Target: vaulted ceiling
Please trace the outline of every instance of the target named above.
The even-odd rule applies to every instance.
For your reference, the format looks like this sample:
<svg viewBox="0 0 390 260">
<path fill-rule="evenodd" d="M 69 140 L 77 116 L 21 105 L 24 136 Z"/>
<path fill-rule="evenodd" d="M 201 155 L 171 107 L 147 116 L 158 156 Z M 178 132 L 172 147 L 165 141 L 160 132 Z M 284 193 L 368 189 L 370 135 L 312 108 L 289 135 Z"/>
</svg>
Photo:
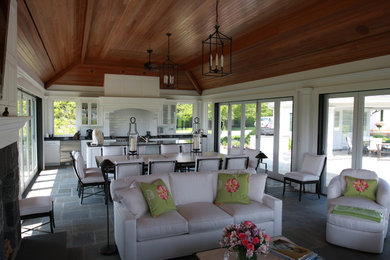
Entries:
<svg viewBox="0 0 390 260">
<path fill-rule="evenodd" d="M 202 91 L 208 89 L 343 63 L 390 54 L 390 0 L 221 0 L 219 4 L 219 18 L 220 30 L 233 38 L 233 75 L 221 78 L 201 77 L 201 42 L 214 30 L 215 20 L 215 0 L 23 0 L 18 0 L 18 53 L 22 59 L 38 76 L 48 89 L 53 85 L 74 85 L 76 92 L 78 86 L 103 86 L 105 73 L 132 75 L 158 75 L 158 71 L 147 71 L 143 65 L 148 59 L 147 49 L 153 49 L 152 63 L 160 64 L 166 59 L 167 49 L 167 32 L 173 33 L 170 39 L 172 60 L 180 65 L 179 89 Z"/>
</svg>

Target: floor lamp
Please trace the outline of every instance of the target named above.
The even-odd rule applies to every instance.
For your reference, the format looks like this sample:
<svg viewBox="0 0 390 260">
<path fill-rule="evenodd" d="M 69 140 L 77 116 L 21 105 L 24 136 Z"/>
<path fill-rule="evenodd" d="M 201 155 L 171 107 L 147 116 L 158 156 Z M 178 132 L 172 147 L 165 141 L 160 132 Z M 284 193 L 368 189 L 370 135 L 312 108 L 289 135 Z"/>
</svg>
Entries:
<svg viewBox="0 0 390 260">
<path fill-rule="evenodd" d="M 110 168 L 114 167 L 114 165 L 111 161 L 107 160 L 104 160 L 101 164 L 101 168 L 102 172 L 105 182 L 105 193 L 106 213 L 107 234 L 107 245 L 101 247 L 100 250 L 100 254 L 105 255 L 112 255 L 117 253 L 117 248 L 114 244 L 110 244 L 109 237 L 109 187 L 108 172 Z"/>
</svg>

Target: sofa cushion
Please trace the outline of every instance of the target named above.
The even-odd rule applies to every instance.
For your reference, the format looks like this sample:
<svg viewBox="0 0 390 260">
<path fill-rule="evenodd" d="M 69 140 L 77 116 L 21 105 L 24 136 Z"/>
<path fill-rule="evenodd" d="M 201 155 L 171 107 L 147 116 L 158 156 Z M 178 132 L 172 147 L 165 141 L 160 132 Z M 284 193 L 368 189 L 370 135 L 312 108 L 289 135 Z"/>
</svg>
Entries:
<svg viewBox="0 0 390 260">
<path fill-rule="evenodd" d="M 216 204 L 227 203 L 235 203 L 250 204 L 250 201 L 248 197 L 249 174 L 224 174 L 222 173 L 218 175 L 217 194 L 215 201 Z"/>
<path fill-rule="evenodd" d="M 149 207 L 150 212 L 153 217 L 157 217 L 167 212 L 173 210 L 177 210 L 171 195 L 167 187 L 161 179 L 157 179 L 151 183 L 147 183 L 143 182 L 140 183 L 142 192 L 147 203 Z"/>
<path fill-rule="evenodd" d="M 345 176 L 347 184 L 345 189 L 344 196 L 366 198 L 375 201 L 376 199 L 376 194 L 375 196 L 376 190 L 377 180 L 363 179 L 356 178 L 349 176 Z"/>
<path fill-rule="evenodd" d="M 146 214 L 147 214 L 149 209 L 146 201 L 139 187 L 133 186 L 135 187 L 128 188 L 124 188 L 117 190 L 116 195 L 119 200 L 126 208 L 128 210 L 137 218 L 138 218 Z"/>
<path fill-rule="evenodd" d="M 170 173 L 169 177 L 171 185 L 172 196 L 174 199 L 176 205 L 180 205 L 185 204 L 197 202 L 206 202 L 213 203 L 213 174 L 209 173 L 192 173 L 188 174 L 178 173 Z"/>
<path fill-rule="evenodd" d="M 142 241 L 155 239 L 185 234 L 188 233 L 188 224 L 186 220 L 176 211 L 170 211 L 156 218 L 153 217 L 149 214 L 144 215 L 136 220 L 137 232 L 137 241 Z"/>
<path fill-rule="evenodd" d="M 270 208 L 259 202 L 255 201 L 251 201 L 251 205 L 239 204 L 223 204 L 217 206 L 226 212 L 234 218 L 234 223 L 240 223 L 246 220 L 250 220 L 255 223 L 260 223 L 268 221 L 274 221 L 274 211 Z"/>
<path fill-rule="evenodd" d="M 189 232 L 192 233 L 208 231 L 217 229 L 222 231 L 223 228 L 228 225 L 233 224 L 233 217 L 228 214 L 218 207 L 212 203 L 200 202 L 195 202 L 197 203 L 184 204 L 177 207 L 178 212 L 187 220 Z"/>
<path fill-rule="evenodd" d="M 254 200 L 260 202 L 262 202 L 266 183 L 267 175 L 265 174 L 260 173 L 258 174 L 254 174 L 250 176 L 249 183 L 248 196 L 250 200 Z"/>
</svg>

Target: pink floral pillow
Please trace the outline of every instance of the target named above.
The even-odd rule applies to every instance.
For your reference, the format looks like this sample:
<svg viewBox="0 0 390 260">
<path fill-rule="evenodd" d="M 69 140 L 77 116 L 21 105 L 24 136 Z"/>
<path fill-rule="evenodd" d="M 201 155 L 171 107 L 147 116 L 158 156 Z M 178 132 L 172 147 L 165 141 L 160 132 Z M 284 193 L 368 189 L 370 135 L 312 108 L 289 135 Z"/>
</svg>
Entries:
<svg viewBox="0 0 390 260">
<path fill-rule="evenodd" d="M 218 173 L 217 194 L 215 204 L 232 203 L 250 204 L 250 200 L 248 196 L 249 178 L 249 173 L 241 174 L 226 174 L 220 173 L 219 175 Z"/>
<path fill-rule="evenodd" d="M 376 199 L 376 189 L 377 181 L 372 179 L 362 179 L 356 178 L 349 176 L 345 176 L 345 177 L 347 184 L 346 189 L 344 193 L 344 196 L 366 198 L 375 201 Z"/>
</svg>

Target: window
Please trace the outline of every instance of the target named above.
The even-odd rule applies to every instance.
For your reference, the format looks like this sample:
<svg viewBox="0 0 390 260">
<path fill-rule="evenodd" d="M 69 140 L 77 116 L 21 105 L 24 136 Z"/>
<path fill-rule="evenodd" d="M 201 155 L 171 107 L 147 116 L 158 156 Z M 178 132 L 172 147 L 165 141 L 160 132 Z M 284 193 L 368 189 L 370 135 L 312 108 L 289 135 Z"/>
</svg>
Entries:
<svg viewBox="0 0 390 260">
<path fill-rule="evenodd" d="M 55 136 L 68 135 L 74 135 L 76 131 L 76 102 L 74 101 L 54 101 L 53 104 L 54 126 L 54 134 Z"/>
<path fill-rule="evenodd" d="M 176 107 L 176 115 L 177 119 L 176 128 L 176 133 L 190 133 L 192 132 L 193 112 L 193 104 L 177 104 Z"/>
</svg>

